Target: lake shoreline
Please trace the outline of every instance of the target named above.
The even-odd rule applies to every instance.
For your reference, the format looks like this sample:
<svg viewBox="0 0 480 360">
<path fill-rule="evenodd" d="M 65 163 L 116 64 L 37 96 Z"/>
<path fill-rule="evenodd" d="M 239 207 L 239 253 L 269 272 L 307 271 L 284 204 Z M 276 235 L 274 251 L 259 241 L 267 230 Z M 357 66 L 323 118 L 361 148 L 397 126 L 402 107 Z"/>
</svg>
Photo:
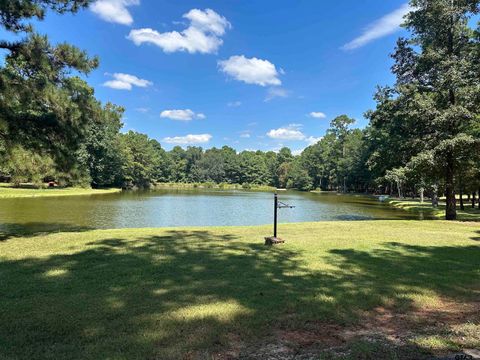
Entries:
<svg viewBox="0 0 480 360">
<path fill-rule="evenodd" d="M 0 215 L 0 227 L 5 231 L 20 228 L 28 230 L 69 228 L 73 226 L 104 229 L 119 228 L 173 227 L 192 226 L 231 226 L 273 224 L 273 192 L 252 191 L 231 189 L 191 189 L 161 189 L 138 191 L 122 191 L 114 190 L 109 195 L 91 196 L 54 196 L 60 191 L 65 195 L 66 190 L 34 190 L 35 194 L 42 192 L 53 196 L 42 196 L 19 198 L 5 198 L 1 200 Z M 324 221 L 354 221 L 380 219 L 419 219 L 418 214 L 396 209 L 371 197 L 363 195 L 345 195 L 333 193 L 313 193 L 297 191 L 283 191 L 278 193 L 278 201 L 294 207 L 279 209 L 278 214 L 278 223 L 292 223 Z M 88 194 L 97 194 L 100 190 L 88 190 Z"/>
<path fill-rule="evenodd" d="M 157 183 L 151 186 L 151 190 L 162 189 L 182 190 L 195 189 L 201 189 L 232 190 L 258 191 L 263 192 L 274 192 L 277 188 L 265 185 L 245 184 L 213 183 L 177 183 L 165 182 L 163 183 Z"/>
<path fill-rule="evenodd" d="M 64 187 L 44 188 L 22 187 L 13 187 L 11 184 L 3 183 L 0 186 L 0 199 L 32 198 L 53 197 L 81 196 L 113 194 L 122 192 L 122 189 L 118 188 L 93 189 L 91 188 Z"/>
<path fill-rule="evenodd" d="M 438 207 L 436 208 L 433 207 L 430 202 L 426 201 L 425 200 L 422 204 L 419 199 L 408 199 L 390 198 L 384 201 L 392 207 L 415 213 L 423 213 L 427 216 L 435 218 L 435 219 L 444 220 L 445 216 L 445 202 L 440 202 Z M 461 210 L 457 202 L 457 221 L 480 221 L 480 209 L 476 208 L 474 209 L 468 204 L 465 205 L 465 209 Z"/>
</svg>

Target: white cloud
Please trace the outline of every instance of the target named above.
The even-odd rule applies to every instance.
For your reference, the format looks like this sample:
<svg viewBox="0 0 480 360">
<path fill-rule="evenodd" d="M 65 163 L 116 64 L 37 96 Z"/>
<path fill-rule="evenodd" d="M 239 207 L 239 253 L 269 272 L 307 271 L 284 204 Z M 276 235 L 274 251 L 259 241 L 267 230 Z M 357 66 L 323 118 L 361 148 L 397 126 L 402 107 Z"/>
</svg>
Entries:
<svg viewBox="0 0 480 360">
<path fill-rule="evenodd" d="M 343 50 L 353 50 L 361 47 L 377 39 L 394 33 L 398 31 L 405 15 L 413 9 L 406 3 L 399 8 L 377 20 L 368 26 L 361 35 L 342 47 Z"/>
<path fill-rule="evenodd" d="M 240 134 L 240 137 L 243 138 L 250 138 L 251 136 L 250 131 L 248 130 L 244 131 L 243 130 Z"/>
<path fill-rule="evenodd" d="M 140 0 L 98 0 L 92 4 L 90 9 L 96 14 L 104 20 L 110 22 L 117 23 L 125 25 L 130 25 L 133 23 L 133 19 L 127 8 L 127 7 L 140 4 Z"/>
<path fill-rule="evenodd" d="M 227 106 L 232 107 L 238 107 L 242 105 L 242 102 L 240 101 L 232 101 L 234 102 L 229 102 L 228 101 Z"/>
<path fill-rule="evenodd" d="M 128 83 L 117 80 L 112 80 L 105 82 L 103 85 L 110 88 L 120 90 L 130 90 L 132 89 L 132 85 Z"/>
<path fill-rule="evenodd" d="M 142 107 L 138 107 L 140 108 L 136 108 L 135 110 L 142 113 L 146 113 L 149 112 L 150 109 L 148 108 Z"/>
<path fill-rule="evenodd" d="M 292 153 L 292 155 L 297 156 L 301 155 L 301 153 L 305 150 L 303 149 L 296 149 L 298 150 L 293 150 Z"/>
<path fill-rule="evenodd" d="M 161 112 L 160 117 L 164 118 L 168 118 L 173 120 L 186 121 L 190 121 L 194 119 L 204 119 L 207 117 L 202 113 L 196 113 L 193 111 L 189 109 L 186 109 L 182 110 L 165 110 Z"/>
<path fill-rule="evenodd" d="M 231 25 L 226 18 L 209 9 L 203 11 L 198 9 L 193 9 L 182 16 L 190 22 L 189 26 L 181 32 L 175 31 L 161 33 L 151 28 L 144 28 L 131 30 L 127 38 L 133 41 L 137 46 L 146 43 L 150 43 L 162 48 L 163 52 L 170 53 L 180 51 L 186 51 L 189 53 L 215 53 L 223 43 L 222 37 L 227 29 L 231 28 Z"/>
<path fill-rule="evenodd" d="M 113 80 L 106 81 L 103 85 L 109 87 L 113 89 L 124 90 L 131 90 L 133 86 L 142 87 L 146 87 L 152 85 L 152 82 L 144 79 L 141 79 L 133 75 L 121 73 L 115 73 L 112 75 Z M 105 74 L 108 75 L 110 74 Z"/>
<path fill-rule="evenodd" d="M 271 138 L 273 139 L 288 140 L 303 140 L 307 137 L 301 132 L 300 127 L 302 126 L 298 124 L 291 124 L 286 127 L 282 127 L 277 129 L 273 129 L 269 131 L 266 135 Z"/>
<path fill-rule="evenodd" d="M 321 112 L 311 112 L 310 111 L 309 116 L 314 118 L 323 119 L 327 117 L 325 113 Z"/>
<path fill-rule="evenodd" d="M 208 134 L 199 134 L 197 135 L 189 134 L 185 136 L 183 136 L 167 137 L 162 140 L 165 142 L 171 144 L 175 144 L 182 145 L 191 144 L 206 143 L 210 141 L 212 137 L 212 135 Z"/>
<path fill-rule="evenodd" d="M 313 145 L 320 141 L 323 137 L 316 137 L 310 136 L 306 138 L 305 137 L 305 141 L 310 145 Z"/>
<path fill-rule="evenodd" d="M 243 55 L 232 56 L 228 59 L 219 61 L 218 64 L 222 72 L 227 74 L 237 80 L 242 81 L 248 84 L 254 84 L 262 86 L 273 85 L 281 85 L 281 80 L 278 78 L 279 74 L 274 64 L 266 60 L 259 59 L 254 57 L 252 58 L 247 58 Z"/>
<path fill-rule="evenodd" d="M 267 102 L 273 99 L 278 97 L 285 98 L 289 96 L 289 92 L 285 89 L 280 87 L 272 87 L 268 89 L 266 97 L 264 101 Z"/>
</svg>

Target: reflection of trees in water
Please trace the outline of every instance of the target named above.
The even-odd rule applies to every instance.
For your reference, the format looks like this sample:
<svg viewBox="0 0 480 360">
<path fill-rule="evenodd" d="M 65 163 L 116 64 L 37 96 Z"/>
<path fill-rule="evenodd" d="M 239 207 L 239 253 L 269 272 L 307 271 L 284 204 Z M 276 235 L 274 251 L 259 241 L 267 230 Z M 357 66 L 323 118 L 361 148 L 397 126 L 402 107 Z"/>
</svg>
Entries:
<svg viewBox="0 0 480 360">
<path fill-rule="evenodd" d="M 273 204 L 273 197 L 271 193 L 248 192 L 176 191 L 163 190 L 158 192 L 129 192 L 122 194 L 103 195 L 87 197 L 39 198 L 33 199 L 0 199 L 0 222 L 12 224 L 20 224 L 24 227 L 36 225 L 31 231 L 36 232 L 44 228 L 48 231 L 55 230 L 49 224 L 69 224 L 81 227 L 106 228 L 175 226 L 198 225 L 196 226 L 223 225 L 253 225 L 266 224 L 272 221 L 271 208 Z M 295 211 L 279 213 L 279 222 L 291 222 L 333 220 L 402 219 L 418 219 L 422 214 L 397 209 L 381 203 L 377 199 L 363 196 L 329 194 L 313 194 L 289 191 L 280 193 L 280 200 L 296 206 Z M 63 225 L 59 230 L 70 226 Z"/>
</svg>

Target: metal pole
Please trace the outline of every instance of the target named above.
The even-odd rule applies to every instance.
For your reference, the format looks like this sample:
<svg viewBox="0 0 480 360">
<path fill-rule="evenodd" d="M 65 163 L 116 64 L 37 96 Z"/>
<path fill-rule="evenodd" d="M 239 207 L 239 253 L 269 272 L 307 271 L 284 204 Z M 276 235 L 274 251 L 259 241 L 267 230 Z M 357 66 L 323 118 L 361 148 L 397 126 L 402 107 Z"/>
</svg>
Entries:
<svg viewBox="0 0 480 360">
<path fill-rule="evenodd" d="M 276 192 L 274 195 L 274 238 L 278 237 L 277 236 L 277 218 L 278 200 L 278 196 Z"/>
</svg>

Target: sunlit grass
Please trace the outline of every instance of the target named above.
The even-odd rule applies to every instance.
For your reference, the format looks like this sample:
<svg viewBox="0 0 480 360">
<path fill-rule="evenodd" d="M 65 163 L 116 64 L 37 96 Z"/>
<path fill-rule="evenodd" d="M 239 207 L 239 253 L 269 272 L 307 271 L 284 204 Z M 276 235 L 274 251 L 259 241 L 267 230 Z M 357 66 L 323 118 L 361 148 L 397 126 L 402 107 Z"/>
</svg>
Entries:
<svg viewBox="0 0 480 360">
<path fill-rule="evenodd" d="M 35 197 L 58 196 L 87 195 L 107 194 L 112 193 L 120 192 L 122 189 L 99 189 L 77 188 L 73 187 L 71 188 L 44 188 L 22 187 L 15 188 L 10 184 L 0 183 L 0 198 L 12 198 Z"/>
<path fill-rule="evenodd" d="M 445 204 L 441 202 L 437 208 L 433 208 L 430 202 L 426 201 L 422 203 L 418 200 L 392 200 L 394 199 L 388 201 L 392 206 L 400 208 L 404 210 L 419 212 L 423 212 L 425 214 L 429 216 L 433 216 L 439 219 L 445 219 Z M 480 209 L 477 208 L 473 209 L 470 203 L 465 201 L 465 210 L 460 210 L 459 204 L 457 199 L 457 219 L 463 221 L 480 221 Z"/>
<path fill-rule="evenodd" d="M 278 247 L 264 247 L 263 236 L 270 235 L 271 227 L 230 227 L 100 230 L 71 233 L 56 233 L 25 237 L 7 237 L 0 245 L 0 359 L 147 359 L 210 358 L 231 348 L 250 349 L 258 342 L 275 341 L 276 331 L 319 328 L 335 324 L 346 329 L 360 327 L 365 315 L 381 306 L 402 315 L 427 307 L 432 311 L 442 311 L 445 298 L 456 305 L 473 301 L 480 293 L 480 232 L 476 224 L 439 221 L 364 221 L 287 224 L 280 225 L 279 234 L 288 241 Z M 472 318 L 470 323 L 443 325 L 425 332 L 421 325 L 410 329 L 416 336 L 411 343 L 427 351 L 453 350 L 478 343 L 479 319 Z M 365 354 L 395 354 L 395 347 L 354 340 L 345 344 L 352 357 L 368 358 Z"/>
</svg>

